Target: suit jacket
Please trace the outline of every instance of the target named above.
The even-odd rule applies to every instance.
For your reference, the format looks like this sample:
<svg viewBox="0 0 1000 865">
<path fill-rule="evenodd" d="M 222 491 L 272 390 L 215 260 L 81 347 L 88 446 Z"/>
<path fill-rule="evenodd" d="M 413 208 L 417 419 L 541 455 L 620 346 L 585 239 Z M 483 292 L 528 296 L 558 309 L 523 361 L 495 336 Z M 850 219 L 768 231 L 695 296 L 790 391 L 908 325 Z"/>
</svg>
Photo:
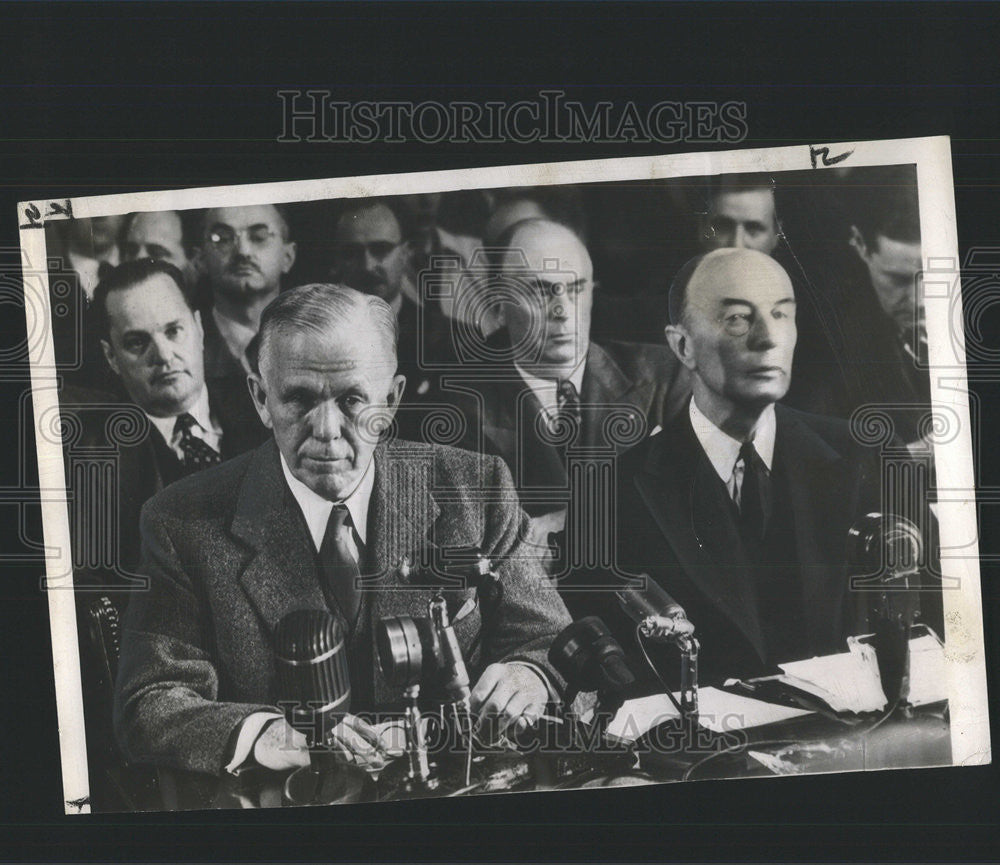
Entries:
<svg viewBox="0 0 1000 865">
<path fill-rule="evenodd" d="M 688 372 L 666 346 L 625 343 L 590 343 L 581 390 L 581 426 L 578 438 L 569 445 L 578 451 L 609 448 L 618 454 L 637 443 L 644 428 L 647 433 L 682 408 L 690 391 Z M 536 421 L 543 407 L 511 362 L 461 386 L 476 392 L 476 399 L 463 394 L 453 397 L 467 420 L 462 446 L 502 456 L 510 468 L 523 503 L 529 513 L 543 513 L 557 507 L 560 491 L 567 491 L 567 473 L 561 447 L 541 437 Z M 505 331 L 491 337 L 488 344 L 496 352 L 510 347 Z"/>
<path fill-rule="evenodd" d="M 685 411 L 657 435 L 624 456 L 619 463 L 617 503 L 617 565 L 621 576 L 647 573 L 684 607 L 701 643 L 700 672 L 703 682 L 773 672 L 772 664 L 793 658 L 768 658 L 751 573 L 733 552 L 740 544 L 733 524 L 706 513 L 703 503 L 708 485 L 721 483 L 697 439 Z M 850 592 L 847 569 L 848 529 L 859 516 L 881 509 L 879 449 L 857 445 L 844 421 L 810 415 L 778 405 L 776 409 L 777 430 L 772 475 L 783 472 L 795 546 L 788 559 L 798 564 L 800 592 L 793 605 L 802 611 L 810 655 L 845 651 L 845 636 L 865 632 L 863 593 Z M 573 615 L 597 614 L 606 620 L 625 647 L 635 646 L 635 625 L 625 618 L 611 592 L 563 592 Z M 581 576 L 580 585 L 588 585 L 608 574 Z"/>
<path fill-rule="evenodd" d="M 182 475 L 183 467 L 178 457 L 137 408 L 116 395 L 67 387 L 60 395 L 61 412 L 75 417 L 80 427 L 80 438 L 71 446 L 70 457 L 76 452 L 82 459 L 117 452 L 116 480 L 118 526 L 117 577 L 104 570 L 96 576 L 104 583 L 123 584 L 122 576 L 134 575 L 139 561 L 139 512 L 146 501 Z M 257 415 L 245 386 L 239 387 L 235 382 L 209 381 L 207 385 L 211 413 L 222 429 L 221 454 L 225 461 L 261 444 L 268 434 Z M 79 501 L 79 506 L 93 507 L 93 498 L 76 487 L 86 476 L 74 475 L 69 480 L 69 488 L 74 491 L 73 502 Z M 107 531 L 110 525 L 93 514 L 81 514 L 84 519 L 72 523 L 94 531 Z M 81 554 L 87 541 L 76 537 L 75 542 Z M 134 432 L 147 426 L 146 434 L 136 439 Z M 90 538 L 90 542 L 107 543 L 106 539 Z"/>
<path fill-rule="evenodd" d="M 240 360 L 232 354 L 216 323 L 210 304 L 201 310 L 201 319 L 204 335 L 204 370 L 206 379 L 211 380 L 216 379 L 245 381 L 246 373 Z"/>
<path fill-rule="evenodd" d="M 217 774 L 223 766 L 230 737 L 251 712 L 275 709 L 273 630 L 284 615 L 297 608 L 325 608 L 313 546 L 297 503 L 284 480 L 275 443 L 269 442 L 250 453 L 171 486 L 149 502 L 142 513 L 143 571 L 151 580 L 149 591 L 135 595 L 126 616 L 115 709 L 117 736 L 129 759 Z M 551 640 L 569 621 L 564 605 L 536 565 L 520 554 L 524 519 L 502 462 L 450 448 L 397 442 L 377 447 L 364 570 L 377 576 L 377 586 L 364 595 L 350 650 L 374 652 L 374 623 L 388 615 L 425 615 L 430 592 L 410 586 L 396 571 L 401 558 L 427 548 L 474 545 L 496 561 L 504 588 L 498 610 L 491 614 L 488 643 L 469 654 L 470 642 L 484 623 L 478 608 L 454 624 L 473 680 L 487 663 L 520 659 L 548 667 L 545 655 Z M 398 700 L 372 665 L 370 687 L 376 706 Z M 493 492 L 485 504 L 476 501 L 481 487 Z"/>
</svg>

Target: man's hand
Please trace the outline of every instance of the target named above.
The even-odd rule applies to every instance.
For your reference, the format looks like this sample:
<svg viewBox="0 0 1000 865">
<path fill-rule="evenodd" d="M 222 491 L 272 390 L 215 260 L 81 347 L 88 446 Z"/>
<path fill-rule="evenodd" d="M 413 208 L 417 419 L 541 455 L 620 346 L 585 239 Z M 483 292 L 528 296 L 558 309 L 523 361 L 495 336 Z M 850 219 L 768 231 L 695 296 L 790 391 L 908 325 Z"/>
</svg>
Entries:
<svg viewBox="0 0 1000 865">
<path fill-rule="evenodd" d="M 389 760 L 389 755 L 380 740 L 380 732 L 356 716 L 348 714 L 332 731 L 332 743 L 340 757 L 347 762 L 365 769 L 377 770 L 384 768 Z"/>
<path fill-rule="evenodd" d="M 283 719 L 278 718 L 269 723 L 254 744 L 253 758 L 262 767 L 277 771 L 299 768 L 310 764 L 310 757 L 305 736 L 293 728 Z"/>
<path fill-rule="evenodd" d="M 518 664 L 495 663 L 486 668 L 471 694 L 471 709 L 478 721 L 480 737 L 492 742 L 511 725 L 518 732 L 536 723 L 542 715 L 549 696 L 547 687 L 538 675 L 528 667 Z"/>
</svg>

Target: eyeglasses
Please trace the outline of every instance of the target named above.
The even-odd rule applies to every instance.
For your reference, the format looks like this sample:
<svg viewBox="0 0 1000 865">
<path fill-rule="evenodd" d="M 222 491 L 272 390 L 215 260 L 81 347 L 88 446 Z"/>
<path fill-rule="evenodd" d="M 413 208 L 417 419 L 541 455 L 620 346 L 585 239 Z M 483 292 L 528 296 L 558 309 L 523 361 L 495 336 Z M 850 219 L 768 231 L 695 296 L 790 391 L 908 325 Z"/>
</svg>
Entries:
<svg viewBox="0 0 1000 865">
<path fill-rule="evenodd" d="M 244 236 L 250 245 L 256 247 L 263 247 L 272 239 L 277 236 L 277 231 L 266 225 L 258 225 L 237 230 L 227 226 L 221 226 L 213 229 L 208 235 L 208 240 L 214 249 L 222 253 L 228 253 L 236 246 L 237 240 L 240 236 Z"/>
</svg>

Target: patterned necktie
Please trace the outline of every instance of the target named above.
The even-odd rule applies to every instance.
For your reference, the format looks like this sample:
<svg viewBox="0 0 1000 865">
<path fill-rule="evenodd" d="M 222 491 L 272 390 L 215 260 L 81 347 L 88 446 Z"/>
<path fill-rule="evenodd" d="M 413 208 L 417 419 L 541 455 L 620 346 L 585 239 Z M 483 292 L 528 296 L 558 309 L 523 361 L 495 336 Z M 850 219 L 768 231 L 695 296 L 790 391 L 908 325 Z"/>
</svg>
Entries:
<svg viewBox="0 0 1000 865">
<path fill-rule="evenodd" d="M 557 399 L 558 417 L 561 428 L 564 424 L 570 429 L 577 427 L 581 421 L 581 403 L 578 391 L 572 381 L 565 379 L 559 381 L 557 388 Z"/>
<path fill-rule="evenodd" d="M 333 599 L 347 623 L 349 630 L 353 630 L 361 606 L 361 595 L 357 583 L 360 573 L 359 565 L 347 541 L 352 530 L 349 520 L 349 511 L 344 504 L 335 504 L 329 518 L 319 553 L 320 564 L 325 582 L 325 591 L 328 597 Z"/>
<path fill-rule="evenodd" d="M 221 463 L 223 457 L 206 442 L 193 434 L 192 428 L 198 424 L 191 414 L 183 413 L 176 418 L 174 433 L 180 435 L 180 446 L 184 454 L 183 464 L 186 474 Z"/>
<path fill-rule="evenodd" d="M 743 464 L 743 478 L 740 493 L 740 523 L 746 537 L 755 544 L 763 543 L 772 508 L 772 493 L 770 476 L 752 441 L 747 441 L 740 447 L 739 458 Z"/>
</svg>

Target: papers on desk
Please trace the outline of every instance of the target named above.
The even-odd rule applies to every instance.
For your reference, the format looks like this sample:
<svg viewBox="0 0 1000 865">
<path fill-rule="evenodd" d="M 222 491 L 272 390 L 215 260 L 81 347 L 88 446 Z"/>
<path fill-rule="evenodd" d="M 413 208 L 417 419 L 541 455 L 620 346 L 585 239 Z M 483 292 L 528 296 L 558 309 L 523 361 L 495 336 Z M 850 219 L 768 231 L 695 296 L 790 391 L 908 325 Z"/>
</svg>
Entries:
<svg viewBox="0 0 1000 865">
<path fill-rule="evenodd" d="M 873 647 L 850 638 L 848 642 L 849 652 L 778 665 L 786 675 L 779 677 L 779 681 L 822 699 L 834 712 L 853 712 L 858 713 L 880 711 L 888 704 L 882 687 L 876 655 Z"/>
<path fill-rule="evenodd" d="M 779 665 L 784 673 L 777 680 L 822 699 L 835 712 L 876 712 L 885 709 L 888 702 L 882 686 L 875 649 L 856 638 L 848 638 L 849 652 Z M 946 683 L 944 650 L 936 638 L 929 634 L 910 640 L 910 688 L 908 701 L 913 707 L 945 699 L 947 695 L 944 689 Z"/>
<path fill-rule="evenodd" d="M 729 732 L 763 725 L 808 714 L 806 710 L 768 703 L 706 686 L 698 690 L 699 708 L 699 724 L 706 729 L 716 732 Z M 626 701 L 609 725 L 607 733 L 622 742 L 632 742 L 657 725 L 678 717 L 678 712 L 667 696 L 662 694 Z"/>
</svg>

